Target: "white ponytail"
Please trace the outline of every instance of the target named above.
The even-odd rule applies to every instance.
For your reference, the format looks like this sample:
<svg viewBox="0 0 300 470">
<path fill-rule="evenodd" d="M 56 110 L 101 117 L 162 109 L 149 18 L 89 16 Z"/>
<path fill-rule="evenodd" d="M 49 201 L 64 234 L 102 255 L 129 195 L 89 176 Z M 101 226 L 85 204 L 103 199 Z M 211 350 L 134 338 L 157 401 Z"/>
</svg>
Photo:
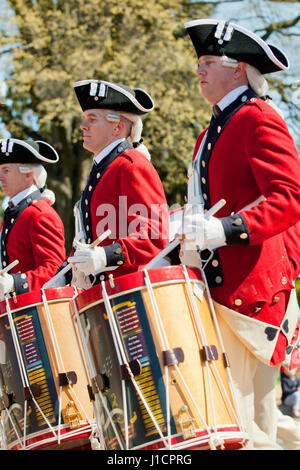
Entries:
<svg viewBox="0 0 300 470">
<path fill-rule="evenodd" d="M 43 189 L 46 183 L 47 177 L 47 173 L 44 167 L 45 166 L 34 164 L 20 164 L 19 167 L 19 171 L 22 173 L 28 173 L 32 172 L 33 174 L 34 181 L 37 187 L 42 190 L 42 198 L 45 199 L 49 199 L 53 205 L 55 201 L 55 196 L 54 192 L 48 189 Z"/>
<path fill-rule="evenodd" d="M 268 83 L 259 70 L 250 64 L 246 63 L 245 69 L 249 85 L 250 85 L 251 89 L 255 92 L 258 97 L 264 97 L 265 101 L 284 119 L 284 116 L 282 112 L 273 102 L 269 97 L 266 97 L 267 91 L 268 93 L 269 87 Z M 238 60 L 229 58 L 225 54 L 221 58 L 222 65 L 225 67 L 236 68 L 238 65 Z"/>
<path fill-rule="evenodd" d="M 269 89 L 268 83 L 261 73 L 254 66 L 247 64 L 246 65 L 246 73 L 248 80 L 250 86 L 255 93 L 260 97 L 265 96 Z"/>
<path fill-rule="evenodd" d="M 253 91 L 260 97 L 265 97 L 269 89 L 269 86 L 266 80 L 260 72 L 253 66 L 249 64 L 246 64 L 246 72 L 249 84 Z M 273 103 L 273 100 L 266 96 L 266 101 L 269 105 L 273 107 L 276 112 L 284 119 L 284 116 L 282 112 L 278 107 L 278 106 Z"/>
<path fill-rule="evenodd" d="M 132 123 L 130 134 L 128 138 L 129 143 L 140 152 L 145 155 L 148 160 L 151 161 L 151 156 L 146 146 L 142 143 L 141 134 L 142 136 L 143 125 L 141 117 L 138 115 L 122 112 L 112 112 L 110 110 L 106 117 L 110 121 L 116 122 L 120 120 L 120 117 L 123 117 Z"/>
</svg>

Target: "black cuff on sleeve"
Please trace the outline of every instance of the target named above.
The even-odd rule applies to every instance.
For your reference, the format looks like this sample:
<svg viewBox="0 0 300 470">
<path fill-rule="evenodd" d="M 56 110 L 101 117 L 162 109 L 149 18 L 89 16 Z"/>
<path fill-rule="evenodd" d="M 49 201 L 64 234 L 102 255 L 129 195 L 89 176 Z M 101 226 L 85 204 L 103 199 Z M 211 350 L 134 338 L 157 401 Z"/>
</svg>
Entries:
<svg viewBox="0 0 300 470">
<path fill-rule="evenodd" d="M 248 227 L 245 220 L 242 215 L 237 213 L 231 216 L 225 217 L 220 219 L 222 223 L 226 237 L 226 241 L 227 245 L 235 245 L 250 246 L 250 237 Z"/>
<path fill-rule="evenodd" d="M 15 273 L 17 274 L 12 274 L 14 280 L 15 290 L 16 295 L 23 294 L 29 292 L 29 287 L 28 280 L 26 274 L 22 273 Z"/>
<path fill-rule="evenodd" d="M 113 244 L 106 246 L 103 247 L 105 251 L 106 254 L 107 264 L 106 266 L 114 266 L 118 265 L 120 266 L 124 264 L 124 255 L 122 247 L 120 243 L 113 243 Z"/>
</svg>

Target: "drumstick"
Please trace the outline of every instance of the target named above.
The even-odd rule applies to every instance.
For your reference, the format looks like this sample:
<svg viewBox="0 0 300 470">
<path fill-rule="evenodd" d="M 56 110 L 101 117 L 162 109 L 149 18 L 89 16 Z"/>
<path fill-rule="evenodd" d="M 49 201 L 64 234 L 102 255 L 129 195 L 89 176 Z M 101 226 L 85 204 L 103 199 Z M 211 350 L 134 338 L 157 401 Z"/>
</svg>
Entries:
<svg viewBox="0 0 300 470">
<path fill-rule="evenodd" d="M 181 241 L 183 237 L 179 236 L 180 237 L 176 237 L 173 241 L 169 242 L 163 250 L 144 267 L 143 269 L 150 269 L 156 264 L 163 258 L 169 254 L 172 250 L 178 246 Z M 219 201 L 206 212 L 204 216 L 206 219 L 213 215 L 223 207 L 226 203 L 226 202 L 223 198 Z"/>
<path fill-rule="evenodd" d="M 159 261 L 166 256 L 175 248 L 180 244 L 180 238 L 175 238 L 173 241 L 169 242 L 163 250 L 146 265 L 143 269 L 143 270 L 150 269 Z"/>
<path fill-rule="evenodd" d="M 61 277 L 72 268 L 72 263 L 69 263 L 58 273 L 46 283 L 44 284 L 48 284 L 47 287 L 51 287 L 51 284 L 57 280 Z M 93 242 L 89 246 L 89 248 L 91 248 L 95 247 L 101 243 L 103 241 L 111 234 L 111 230 L 107 229 L 109 230 L 106 231 Z"/>
<path fill-rule="evenodd" d="M 0 275 L 4 275 L 5 273 L 9 271 L 20 262 L 17 259 L 4 268 L 0 270 Z M 14 290 L 12 294 L 14 303 L 18 302 L 17 301 L 16 298 L 16 294 Z"/>
<path fill-rule="evenodd" d="M 0 270 L 0 275 L 2 275 L 9 271 L 20 262 L 17 259 L 15 260 L 7 266 L 4 268 Z"/>
<path fill-rule="evenodd" d="M 212 216 L 220 210 L 226 203 L 225 199 L 221 199 L 204 214 L 204 216 L 207 220 L 210 216 Z"/>
<path fill-rule="evenodd" d="M 98 245 L 111 234 L 111 230 L 107 229 L 109 230 L 106 231 L 93 242 L 90 244 L 89 248 L 92 248 Z"/>
</svg>

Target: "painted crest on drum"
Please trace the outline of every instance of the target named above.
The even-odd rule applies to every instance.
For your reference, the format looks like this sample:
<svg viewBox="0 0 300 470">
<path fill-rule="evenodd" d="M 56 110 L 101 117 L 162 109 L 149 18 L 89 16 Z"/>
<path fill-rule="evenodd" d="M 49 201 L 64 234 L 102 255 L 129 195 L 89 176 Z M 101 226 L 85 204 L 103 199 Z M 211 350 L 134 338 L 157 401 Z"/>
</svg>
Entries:
<svg viewBox="0 0 300 470">
<path fill-rule="evenodd" d="M 26 434 L 33 434 L 46 428 L 47 424 L 42 414 L 43 412 L 51 424 L 57 424 L 57 411 L 55 407 L 57 400 L 57 395 L 51 372 L 50 366 L 36 308 L 32 307 L 23 311 L 14 313 L 13 317 L 19 340 L 20 349 L 23 357 L 30 386 L 34 384 L 39 387 L 39 395 L 36 399 L 40 407 L 41 413 L 31 401 L 24 402 L 24 389 L 8 319 L 7 317 L 1 317 L 0 328 L 1 352 L 0 377 L 1 397 L 5 396 L 9 402 L 8 413 L 2 411 L 2 421 L 8 446 L 24 436 L 24 412 L 26 416 Z"/>
<path fill-rule="evenodd" d="M 142 373 L 135 378 L 151 410 L 163 432 L 166 432 L 166 415 L 165 390 L 161 370 L 152 339 L 149 325 L 142 297 L 140 292 L 132 292 L 111 300 L 112 307 L 129 361 L 138 359 L 142 367 Z M 99 304 L 90 308 L 82 315 L 81 320 L 85 329 L 86 338 L 97 372 L 106 375 L 109 381 L 109 390 L 104 395 L 110 418 L 102 408 L 102 424 L 105 435 L 107 448 L 111 450 L 119 449 L 119 444 L 111 424 L 111 418 L 118 429 L 119 434 L 124 438 L 125 427 L 124 406 L 122 395 L 122 383 L 120 379 L 120 371 L 118 359 L 115 349 L 104 304 Z M 130 381 L 125 381 L 126 387 L 130 448 L 138 447 L 146 441 L 150 442 L 158 437 L 158 433 L 144 405 L 136 393 Z M 176 427 L 172 422 L 173 433 Z"/>
</svg>

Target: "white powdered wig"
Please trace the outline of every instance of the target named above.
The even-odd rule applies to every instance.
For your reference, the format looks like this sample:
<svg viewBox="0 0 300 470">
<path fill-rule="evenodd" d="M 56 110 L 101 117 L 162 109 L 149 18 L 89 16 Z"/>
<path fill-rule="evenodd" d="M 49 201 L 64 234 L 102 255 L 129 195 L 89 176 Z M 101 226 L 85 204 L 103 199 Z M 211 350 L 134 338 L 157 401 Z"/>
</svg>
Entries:
<svg viewBox="0 0 300 470">
<path fill-rule="evenodd" d="M 151 160 L 151 156 L 146 146 L 141 143 L 141 138 L 143 127 L 142 118 L 138 115 L 122 112 L 113 112 L 109 111 L 107 115 L 107 120 L 114 122 L 118 122 L 122 116 L 123 117 L 128 120 L 132 123 L 130 135 L 128 138 L 129 143 L 133 145 L 143 154 L 144 154 L 149 161 Z"/>
<path fill-rule="evenodd" d="M 269 89 L 269 87 L 267 82 L 263 75 L 254 66 L 247 64 L 246 65 L 246 72 L 248 80 L 250 86 L 256 94 L 260 97 L 265 96 Z"/>
<path fill-rule="evenodd" d="M 264 77 L 259 70 L 250 64 L 246 63 L 246 67 L 245 69 L 248 81 L 251 88 L 256 93 L 258 97 L 265 97 L 269 89 L 268 83 Z M 238 63 L 237 59 L 231 59 L 225 55 L 221 58 L 223 67 L 229 67 L 233 68 L 237 67 Z M 274 104 L 272 100 L 267 97 L 266 101 L 269 105 L 273 107 L 276 112 L 284 119 L 284 116 L 281 110 Z"/>
<path fill-rule="evenodd" d="M 44 188 L 47 178 L 47 173 L 44 167 L 45 166 L 34 164 L 19 164 L 19 171 L 22 173 L 28 173 L 32 172 L 33 176 L 36 186 L 40 189 Z M 55 196 L 54 192 L 48 189 L 44 189 L 42 192 L 43 199 L 49 199 L 54 205 L 55 200 Z"/>
<path fill-rule="evenodd" d="M 253 90 L 259 97 L 266 96 L 269 89 L 269 85 L 263 75 L 252 65 L 246 64 L 246 72 L 248 80 L 250 86 Z M 267 97 L 266 102 L 284 119 L 283 113 L 277 105 L 276 105 L 271 98 Z"/>
<path fill-rule="evenodd" d="M 250 86 L 255 93 L 260 97 L 265 96 L 269 88 L 268 83 L 258 69 L 251 65 L 246 63 L 246 67 L 245 69 L 248 81 Z M 236 68 L 238 65 L 238 60 L 230 58 L 225 55 L 224 54 L 221 58 L 222 65 L 225 67 Z"/>
</svg>

